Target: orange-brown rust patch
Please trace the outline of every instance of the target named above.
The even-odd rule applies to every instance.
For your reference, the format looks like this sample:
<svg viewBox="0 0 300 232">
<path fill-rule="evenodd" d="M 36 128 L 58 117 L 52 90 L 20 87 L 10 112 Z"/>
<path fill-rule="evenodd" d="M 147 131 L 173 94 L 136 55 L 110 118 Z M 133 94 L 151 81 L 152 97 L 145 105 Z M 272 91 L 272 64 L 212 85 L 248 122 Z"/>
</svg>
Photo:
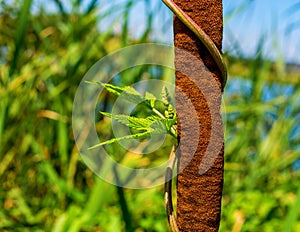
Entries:
<svg viewBox="0 0 300 232">
<path fill-rule="evenodd" d="M 222 188 L 223 184 L 223 163 L 224 147 L 222 144 L 220 149 L 216 149 L 212 151 L 218 158 L 211 157 L 213 165 L 208 171 L 201 175 L 199 173 L 200 164 L 207 150 L 208 145 L 211 139 L 212 129 L 221 131 L 218 135 L 223 145 L 223 135 L 222 122 L 220 113 L 221 97 L 221 90 L 220 73 L 217 66 L 207 50 L 195 35 L 181 22 L 175 17 L 174 24 L 174 41 L 176 47 L 185 49 L 195 56 L 199 58 L 199 67 L 191 67 L 188 62 L 183 56 L 175 55 L 175 68 L 180 67 L 181 72 L 176 72 L 176 87 L 185 93 L 191 101 L 197 112 L 198 122 L 200 126 L 200 137 L 191 136 L 180 149 L 179 170 L 184 169 L 178 174 L 177 191 L 177 222 L 180 231 L 218 231 L 220 220 Z M 222 9 L 222 0 L 175 0 L 174 2 L 190 16 L 211 38 L 219 49 L 221 49 L 223 28 Z M 193 128 L 194 124 L 189 118 L 190 112 L 184 106 L 184 101 L 177 100 L 176 106 L 180 121 L 187 128 Z M 195 154 L 190 154 L 189 147 L 196 143 L 198 144 L 197 149 Z M 180 126 L 179 131 L 180 136 L 188 136 L 186 131 L 182 129 L 183 125 Z M 211 85 L 213 81 L 217 81 L 217 85 Z M 207 69 L 201 67 L 204 63 Z M 212 120 L 216 120 L 216 123 L 212 124 Z M 190 161 L 191 155 L 194 155 Z"/>
</svg>

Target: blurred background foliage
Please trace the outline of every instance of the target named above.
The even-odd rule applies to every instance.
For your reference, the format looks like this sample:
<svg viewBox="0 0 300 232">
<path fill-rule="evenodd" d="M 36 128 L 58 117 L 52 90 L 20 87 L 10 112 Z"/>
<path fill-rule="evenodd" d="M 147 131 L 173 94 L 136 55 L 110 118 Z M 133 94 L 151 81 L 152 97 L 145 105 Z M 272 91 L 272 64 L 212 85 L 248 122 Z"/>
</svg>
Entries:
<svg viewBox="0 0 300 232">
<path fill-rule="evenodd" d="M 145 42 L 160 42 L 154 31 L 155 16 L 160 14 L 163 6 L 159 0 L 153 8 L 150 1 L 122 1 L 117 3 L 93 0 L 82 1 L 78 0 L 66 1 L 50 0 L 46 3 L 29 0 L 1 0 L 0 5 L 0 182 L 0 231 L 168 231 L 167 221 L 163 204 L 163 187 L 139 190 L 125 189 L 108 184 L 95 176 L 83 162 L 75 145 L 71 126 L 73 101 L 76 89 L 82 78 L 89 68 L 102 57 L 117 49 L 128 45 Z M 266 59 L 262 54 L 264 43 L 262 38 L 253 57 L 246 57 L 236 45 L 234 55 L 229 51 L 225 54 L 229 67 L 230 78 L 224 94 L 224 121 L 226 141 L 225 158 L 225 178 L 222 216 L 220 231 L 300 231 L 300 124 L 300 67 L 295 64 L 288 64 L 280 57 L 274 60 Z M 122 86 L 134 83 L 142 79 L 161 78 L 168 81 L 174 80 L 168 71 L 158 68 L 141 67 L 136 70 L 129 70 L 120 78 L 115 78 L 115 84 Z M 164 161 L 168 158 L 157 153 L 150 156 L 134 156 L 115 146 L 110 147 L 121 161 L 131 160 L 138 167 L 153 165 L 153 162 Z M 142 24 L 147 26 L 136 37 L 130 28 L 130 15 L 134 6 L 143 3 L 144 7 Z M 97 127 L 103 138 L 110 136 L 110 122 L 99 116 Z M 101 98 L 100 111 L 109 110 L 114 100 L 107 92 Z M 169 13 L 169 18 L 161 23 L 163 32 L 165 27 L 170 27 L 171 18 Z M 287 28 L 288 32 L 300 26 L 296 20 Z M 294 13 L 300 10 L 299 2 L 292 7 Z M 234 13 L 224 17 L 236 17 Z M 245 6 L 241 3 L 241 13 Z"/>
</svg>

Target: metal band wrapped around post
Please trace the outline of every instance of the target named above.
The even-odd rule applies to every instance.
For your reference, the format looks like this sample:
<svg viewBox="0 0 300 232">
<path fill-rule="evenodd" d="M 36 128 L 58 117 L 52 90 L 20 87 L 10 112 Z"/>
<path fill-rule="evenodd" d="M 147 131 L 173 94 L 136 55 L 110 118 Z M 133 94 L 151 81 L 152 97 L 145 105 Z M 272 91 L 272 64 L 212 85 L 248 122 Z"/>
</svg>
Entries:
<svg viewBox="0 0 300 232">
<path fill-rule="evenodd" d="M 222 189 L 223 185 L 223 157 L 224 151 L 222 121 L 220 111 L 222 90 L 226 82 L 219 63 L 204 43 L 197 36 L 194 32 L 190 30 L 184 22 L 175 16 L 174 25 L 174 42 L 176 47 L 186 50 L 199 59 L 199 67 L 191 67 L 188 60 L 185 60 L 183 56 L 175 54 L 175 68 L 184 72 L 176 72 L 176 88 L 183 92 L 189 98 L 197 112 L 198 122 L 200 126 L 200 137 L 196 137 L 191 134 L 187 134 L 193 129 L 194 122 L 188 119 L 189 113 L 185 106 L 185 102 L 178 99 L 176 94 L 176 106 L 179 119 L 179 141 L 181 136 L 190 136 L 190 140 L 191 144 L 198 144 L 195 154 L 190 154 L 189 144 L 179 145 L 180 153 L 178 169 L 177 196 L 177 225 L 179 231 L 218 231 L 220 221 Z M 175 0 L 174 3 L 186 13 L 210 38 L 215 44 L 217 49 L 221 50 L 223 26 L 222 11 L 222 0 L 198 0 L 194 1 L 186 0 Z M 208 149 L 210 143 L 216 142 L 211 140 L 211 135 L 213 130 L 218 131 L 216 140 L 221 141 L 221 147 L 211 148 Z M 184 128 L 191 128 L 187 131 L 182 129 L 180 122 L 184 122 Z M 205 167 L 203 172 L 199 171 L 204 165 Z M 217 83 L 212 86 L 212 82 Z M 190 76 L 185 75 L 189 73 Z"/>
</svg>

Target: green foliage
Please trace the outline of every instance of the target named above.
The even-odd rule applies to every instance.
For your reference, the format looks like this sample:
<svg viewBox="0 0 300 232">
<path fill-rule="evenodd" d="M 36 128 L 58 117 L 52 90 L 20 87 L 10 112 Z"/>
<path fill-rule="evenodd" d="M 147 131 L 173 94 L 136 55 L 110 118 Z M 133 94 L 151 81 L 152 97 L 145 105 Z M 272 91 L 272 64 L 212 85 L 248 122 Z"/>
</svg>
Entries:
<svg viewBox="0 0 300 232">
<path fill-rule="evenodd" d="M 267 76 L 274 72 L 271 63 L 260 56 L 262 47 L 258 47 L 257 56 L 250 67 L 251 72 L 247 80 L 238 77 L 232 78 L 225 92 L 225 109 L 226 115 L 225 172 L 223 207 L 220 231 L 297 231 L 299 227 L 299 179 L 300 171 L 298 165 L 300 156 L 299 143 L 299 115 L 300 109 L 299 105 L 300 95 L 299 85 L 292 85 L 269 80 Z"/>
<path fill-rule="evenodd" d="M 130 38 L 126 19 L 122 35 L 114 34 L 113 29 L 116 24 L 112 22 L 99 32 L 99 22 L 115 11 L 125 20 L 136 1 L 112 7 L 106 11 L 96 8 L 96 0 L 65 2 L 71 6 L 67 8 L 59 1 L 53 1 L 58 10 L 52 14 L 40 8 L 33 14 L 28 14 L 28 9 L 33 9 L 32 1 L 0 1 L 0 180 L 2 188 L 0 192 L 0 231 L 9 231 L 165 231 L 168 226 L 163 204 L 162 185 L 156 188 L 137 190 L 119 189 L 99 179 L 86 167 L 74 142 L 71 125 L 72 107 L 75 91 L 84 74 L 100 58 L 126 44 L 138 43 L 148 41 L 152 26 L 153 12 L 148 10 L 147 20 L 148 26 L 139 39 Z M 229 71 L 242 64 L 248 68 L 243 80 L 237 75 L 230 76 L 224 97 L 226 118 L 225 173 L 221 225 L 220 231 L 299 231 L 300 177 L 299 161 L 300 157 L 299 115 L 300 83 L 292 85 L 276 78 L 286 77 L 285 63 L 265 61 L 260 55 L 262 48 L 257 51 L 257 56 L 248 61 L 240 57 L 230 58 Z M 111 115 L 125 124 L 133 127 L 132 132 L 147 132 L 154 128 L 163 129 L 174 136 L 177 132 L 172 130 L 177 115 L 171 105 L 167 88 L 162 91 L 163 100 L 157 101 L 153 94 L 147 92 L 144 97 L 133 89 L 113 86 L 127 86 L 138 81 L 142 78 L 172 80 L 167 69 L 159 68 L 154 70 L 147 67 L 138 67 L 122 73 L 121 78 L 112 80 L 114 85 L 107 85 L 109 91 L 100 96 L 98 112 L 110 112 L 115 94 L 129 94 L 134 101 L 138 102 L 142 101 L 147 110 L 130 115 Z M 159 164 L 167 159 L 168 150 L 173 140 L 167 140 L 162 149 L 148 156 L 142 156 L 126 152 L 115 144 L 110 144 L 106 147 L 121 159 L 122 164 L 137 167 L 146 167 Z M 97 129 L 101 134 L 102 142 L 111 139 L 111 120 L 98 113 Z M 274 70 L 275 66 L 284 68 Z M 148 7 L 150 1 L 144 1 Z"/>
<path fill-rule="evenodd" d="M 172 135 L 176 140 L 177 136 L 176 127 L 177 119 L 175 110 L 171 104 L 167 88 L 163 86 L 162 94 L 163 112 L 162 112 L 155 106 L 158 106 L 160 102 L 154 95 L 148 92 L 143 96 L 137 91 L 132 87 L 128 86 L 124 87 L 120 87 L 105 83 L 97 82 L 107 90 L 112 93 L 118 96 L 122 95 L 123 98 L 132 103 L 137 104 L 141 103 L 144 107 L 148 108 L 152 111 L 151 115 L 144 118 L 140 118 L 132 116 L 119 114 L 117 115 L 105 112 L 101 112 L 102 115 L 109 117 L 130 128 L 138 132 L 133 134 L 108 140 L 92 147 L 90 149 L 124 140 L 149 138 L 153 135 L 168 134 Z"/>
<path fill-rule="evenodd" d="M 34 14 L 28 14 L 28 9 L 33 9 L 33 1 L 0 1 L 0 63 L 1 67 L 0 74 L 0 178 L 2 189 L 0 193 L 0 231 L 121 231 L 127 228 L 128 219 L 122 216 L 121 193 L 116 188 L 100 180 L 85 166 L 75 145 L 71 126 L 74 95 L 80 81 L 89 68 L 102 57 L 125 44 L 144 42 L 148 40 L 146 33 L 143 40 L 134 40 L 126 35 L 123 42 L 121 37 L 113 33 L 114 21 L 100 33 L 98 29 L 98 23 L 113 11 L 117 9 L 121 17 L 128 9 L 121 6 L 113 6 L 105 11 L 98 10 L 92 0 L 84 3 L 89 5 L 88 9 L 83 7 L 81 1 L 75 1 L 69 12 L 63 4 L 56 13 L 49 13 L 40 7 Z M 140 215 L 133 214 L 132 227 L 144 230 L 140 223 L 141 217 L 148 217 L 147 223 L 152 224 L 159 222 L 164 229 L 168 225 L 162 213 L 155 217 L 151 217 L 162 207 L 156 208 L 151 206 L 161 197 L 162 188 L 151 189 L 151 194 L 156 194 L 156 199 L 149 198 L 148 206 L 140 210 Z M 148 158 L 135 157 L 124 161 L 139 164 L 151 163 Z M 135 199 L 142 194 L 149 194 L 148 190 L 134 194 L 127 190 L 124 194 L 127 202 L 129 197 Z M 139 75 L 129 75 L 125 78 L 128 84 L 140 79 Z M 134 210 L 135 200 L 128 206 L 129 212 Z M 110 99 L 109 95 L 104 95 L 104 101 L 109 105 Z M 140 69 L 140 73 L 146 72 L 145 68 Z M 108 125 L 104 119 L 102 126 Z M 103 111 L 105 107 L 98 109 Z"/>
</svg>

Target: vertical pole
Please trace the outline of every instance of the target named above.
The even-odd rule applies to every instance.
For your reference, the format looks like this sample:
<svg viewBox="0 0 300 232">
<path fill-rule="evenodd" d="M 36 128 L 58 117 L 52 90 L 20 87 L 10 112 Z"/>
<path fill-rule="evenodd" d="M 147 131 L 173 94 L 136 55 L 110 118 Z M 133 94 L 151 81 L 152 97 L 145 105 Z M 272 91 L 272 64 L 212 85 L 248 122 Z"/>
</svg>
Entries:
<svg viewBox="0 0 300 232">
<path fill-rule="evenodd" d="M 175 67 L 186 72 L 176 71 L 176 88 L 183 92 L 191 102 L 196 111 L 200 130 L 199 138 L 181 128 L 190 128 L 189 131 L 193 129 L 193 122 L 189 118 L 189 114 L 184 101 L 176 99 L 176 104 L 179 120 L 179 138 L 183 136 L 189 136 L 188 142 L 179 147 L 180 151 L 179 163 L 178 168 L 179 172 L 177 186 L 177 222 L 179 231 L 203 231 L 207 232 L 218 231 L 220 221 L 222 189 L 223 185 L 223 161 L 224 149 L 222 121 L 220 111 L 222 93 L 219 69 L 210 54 L 204 46 L 199 40 L 180 20 L 175 17 L 174 22 L 174 39 L 175 47 L 184 49 L 199 59 L 199 66 L 206 67 L 198 69 L 189 65 L 188 60 L 184 60 L 184 56 L 175 54 Z M 174 0 L 175 3 L 186 13 L 205 31 L 220 50 L 222 45 L 223 20 L 222 11 L 222 0 Z M 213 144 L 212 137 L 213 130 L 218 131 L 218 138 L 213 138 L 219 141 L 221 145 L 217 148 L 209 148 L 209 143 Z M 198 144 L 196 150 L 195 154 L 190 154 L 192 144 Z M 201 166 L 210 165 L 204 172 L 199 171 Z M 191 74 L 193 77 L 188 76 L 183 73 L 190 73 L 191 68 L 197 70 Z M 212 81 L 217 84 L 211 85 Z M 176 94 L 176 98 L 180 95 Z M 180 122 L 185 125 L 180 125 Z"/>
</svg>

